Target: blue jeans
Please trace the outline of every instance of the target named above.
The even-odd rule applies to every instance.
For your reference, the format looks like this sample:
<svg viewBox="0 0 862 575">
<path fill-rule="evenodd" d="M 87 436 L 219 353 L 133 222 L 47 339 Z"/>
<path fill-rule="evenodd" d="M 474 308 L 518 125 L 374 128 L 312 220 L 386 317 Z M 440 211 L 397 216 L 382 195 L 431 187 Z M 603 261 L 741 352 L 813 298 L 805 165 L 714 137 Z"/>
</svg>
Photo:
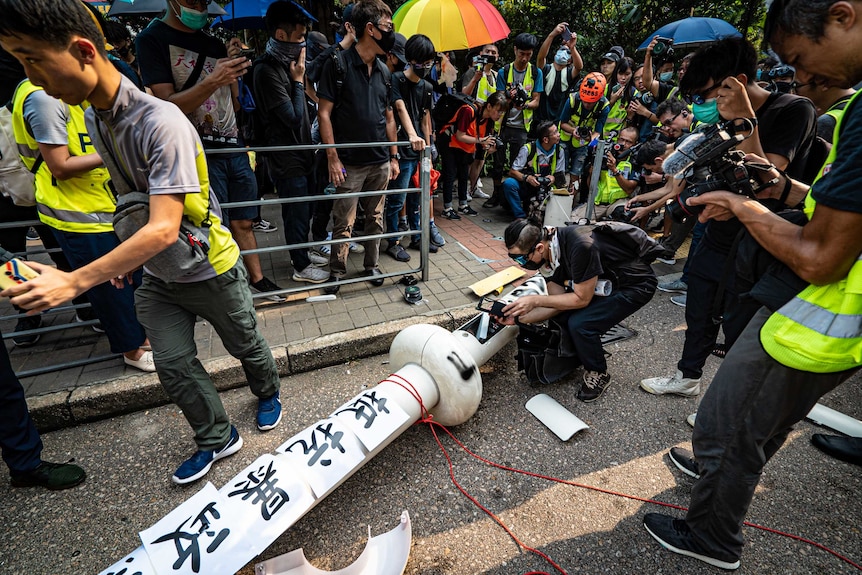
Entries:
<svg viewBox="0 0 862 575">
<path fill-rule="evenodd" d="M 419 225 L 418 202 L 418 193 L 411 193 L 409 200 L 406 193 L 386 195 L 384 219 L 386 233 L 398 231 L 399 215 L 406 200 L 408 205 L 407 213 L 408 223 L 412 229 L 418 229 Z M 390 181 L 389 189 L 401 189 L 409 187 L 412 176 L 418 165 L 418 160 L 399 160 L 400 173 L 396 179 Z M 387 243 L 390 247 L 398 243 L 402 238 L 389 238 Z M 415 214 L 411 209 L 411 203 L 416 207 Z"/>
<path fill-rule="evenodd" d="M 136 350 L 146 341 L 146 335 L 136 316 L 134 302 L 134 290 L 141 285 L 142 273 L 140 269 L 132 274 L 133 284 L 129 286 L 125 281 L 122 289 L 117 289 L 107 281 L 97 285 L 86 292 L 93 311 L 100 321 L 109 341 L 111 352 L 122 353 Z M 61 247 L 72 268 L 77 269 L 87 265 L 116 248 L 121 243 L 113 232 L 95 233 L 91 234 L 68 232 L 51 228 L 54 236 Z"/>
<path fill-rule="evenodd" d="M 523 207 L 523 201 L 535 195 L 540 189 L 530 186 L 524 181 L 518 181 L 510 177 L 503 181 L 503 193 L 513 212 L 514 218 L 525 218 L 526 214 Z"/>
<path fill-rule="evenodd" d="M 220 205 L 228 202 L 253 201 L 258 200 L 257 181 L 249 162 L 249 157 L 245 152 L 235 154 L 223 154 L 207 156 L 207 161 L 210 191 L 217 199 Z M 223 225 L 228 226 L 230 219 L 239 220 L 253 220 L 258 214 L 259 210 L 258 206 L 243 207 L 222 209 L 222 219 Z"/>
<path fill-rule="evenodd" d="M 298 202 L 281 204 L 285 241 L 287 245 L 307 242 L 310 227 L 311 207 L 310 202 Z M 289 178 L 278 178 L 274 179 L 275 188 L 280 198 L 308 197 L 309 193 L 307 176 L 297 176 Z M 298 271 L 304 271 L 310 264 L 307 248 L 289 249 L 294 269 Z"/>
<path fill-rule="evenodd" d="M 24 390 L 12 368 L 8 352 L 5 345 L 0 345 L 0 447 L 3 459 L 12 472 L 30 472 L 40 464 L 43 445 L 37 430 L 28 410 Z"/>
</svg>

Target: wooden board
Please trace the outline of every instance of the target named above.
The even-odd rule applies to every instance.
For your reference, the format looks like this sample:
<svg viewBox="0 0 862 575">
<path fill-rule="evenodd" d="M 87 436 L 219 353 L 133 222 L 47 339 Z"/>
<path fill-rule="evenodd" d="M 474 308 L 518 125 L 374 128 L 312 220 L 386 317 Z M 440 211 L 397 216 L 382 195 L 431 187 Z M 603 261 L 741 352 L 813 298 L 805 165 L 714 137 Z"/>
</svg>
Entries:
<svg viewBox="0 0 862 575">
<path fill-rule="evenodd" d="M 515 266 L 510 267 L 471 285 L 469 287 L 477 296 L 482 297 L 494 292 L 501 293 L 504 286 L 524 276 L 527 272 Z"/>
</svg>

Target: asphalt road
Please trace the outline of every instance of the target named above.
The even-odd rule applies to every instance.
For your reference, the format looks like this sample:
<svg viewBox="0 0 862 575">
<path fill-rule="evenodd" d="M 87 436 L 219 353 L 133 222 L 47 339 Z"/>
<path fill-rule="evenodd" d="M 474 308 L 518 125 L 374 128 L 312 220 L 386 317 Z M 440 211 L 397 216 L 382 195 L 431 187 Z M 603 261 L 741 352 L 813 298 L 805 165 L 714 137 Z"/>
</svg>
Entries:
<svg viewBox="0 0 862 575">
<path fill-rule="evenodd" d="M 451 430 L 474 452 L 506 465 L 640 497 L 686 506 L 691 485 L 665 458 L 669 446 L 689 446 L 691 430 L 684 420 L 697 406 L 696 398 L 654 397 L 638 389 L 638 379 L 673 371 L 682 342 L 683 312 L 663 293 L 626 323 L 640 335 L 608 347 L 613 384 L 602 398 L 589 406 L 576 400 L 574 381 L 536 389 L 520 382 L 509 346 L 482 368 L 484 393 L 478 412 L 470 421 Z M 46 434 L 44 458 L 61 461 L 73 457 L 88 470 L 89 478 L 81 487 L 58 493 L 0 485 L 0 574 L 81 574 L 101 572 L 140 544 L 137 533 L 155 523 L 202 486 L 178 487 L 169 482 L 172 471 L 193 449 L 190 430 L 176 407 L 169 406 Z M 510 537 L 450 483 L 446 461 L 426 425 L 413 426 L 239 572 L 252 575 L 254 563 L 302 547 L 314 566 L 327 570 L 343 569 L 357 558 L 365 545 L 369 525 L 374 536 L 396 527 L 401 511 L 408 510 L 413 522 L 413 544 L 405 573 L 415 575 L 520 574 L 532 571 L 556 572 L 547 562 L 520 550 Z M 491 468 L 459 451 L 450 440 L 444 440 L 461 485 L 498 516 L 526 544 L 545 552 L 568 573 L 656 574 L 720 572 L 695 561 L 665 552 L 643 531 L 642 514 L 662 509 L 654 505 Z M 803 421 L 767 467 L 748 517 L 753 522 L 808 538 L 862 563 L 860 468 L 828 458 L 809 445 L 810 435 L 822 429 Z M 262 435 L 253 426 L 255 399 L 246 389 L 227 392 L 222 396 L 246 443 L 237 455 L 217 463 L 207 478 L 219 487 L 262 454 L 270 452 L 287 438 L 390 373 L 386 355 L 284 379 L 285 418 L 279 429 Z M 859 571 L 824 551 L 773 533 L 745 528 L 746 545 L 739 574 L 855 573 Z M 562 442 L 524 409 L 524 402 L 537 393 L 547 392 L 591 426 L 567 442 Z M 824 404 L 862 419 L 862 395 L 858 376 L 825 398 Z M 704 382 L 714 373 L 719 360 L 710 357 Z"/>
</svg>

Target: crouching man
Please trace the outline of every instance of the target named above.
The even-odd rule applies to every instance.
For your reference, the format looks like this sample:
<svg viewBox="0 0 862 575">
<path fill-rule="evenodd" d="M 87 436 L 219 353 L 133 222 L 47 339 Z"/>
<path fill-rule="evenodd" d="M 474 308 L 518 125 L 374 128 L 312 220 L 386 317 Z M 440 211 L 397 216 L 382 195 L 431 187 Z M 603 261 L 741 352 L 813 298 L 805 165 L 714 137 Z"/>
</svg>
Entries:
<svg viewBox="0 0 862 575">
<path fill-rule="evenodd" d="M 540 323 L 550 319 L 560 328 L 561 341 L 558 345 L 556 355 L 565 356 L 566 369 L 557 369 L 557 379 L 572 371 L 581 363 L 584 367 L 583 383 L 577 395 L 578 400 L 589 402 L 598 399 L 611 382 L 601 340 L 603 334 L 649 302 L 656 290 L 657 280 L 648 262 L 661 248 L 641 230 L 631 225 L 614 222 L 596 226 L 590 234 L 583 225 L 562 228 L 546 227 L 535 221 L 518 220 L 512 223 L 505 230 L 504 239 L 511 258 L 527 270 L 545 269 L 550 272 L 547 295 L 523 296 L 505 307 L 499 322 L 507 325 Z M 608 280 L 612 286 L 609 293 L 604 288 Z"/>
</svg>

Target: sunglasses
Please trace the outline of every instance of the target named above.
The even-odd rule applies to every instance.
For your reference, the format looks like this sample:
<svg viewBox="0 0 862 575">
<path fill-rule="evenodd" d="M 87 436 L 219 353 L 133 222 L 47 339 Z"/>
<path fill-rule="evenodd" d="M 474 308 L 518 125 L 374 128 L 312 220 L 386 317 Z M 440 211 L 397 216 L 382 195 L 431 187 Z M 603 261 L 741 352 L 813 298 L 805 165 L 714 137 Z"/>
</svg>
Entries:
<svg viewBox="0 0 862 575">
<path fill-rule="evenodd" d="M 697 105 L 701 105 L 705 103 L 707 98 L 703 97 L 708 94 L 718 87 L 720 87 L 724 80 L 722 80 L 715 83 L 708 88 L 696 94 L 690 94 L 689 98 L 692 103 Z"/>
<path fill-rule="evenodd" d="M 536 249 L 541 240 L 540 240 L 525 254 L 518 254 L 508 253 L 508 257 L 515 261 L 518 265 L 522 266 L 526 265 L 529 260 L 529 258 Z"/>
</svg>

